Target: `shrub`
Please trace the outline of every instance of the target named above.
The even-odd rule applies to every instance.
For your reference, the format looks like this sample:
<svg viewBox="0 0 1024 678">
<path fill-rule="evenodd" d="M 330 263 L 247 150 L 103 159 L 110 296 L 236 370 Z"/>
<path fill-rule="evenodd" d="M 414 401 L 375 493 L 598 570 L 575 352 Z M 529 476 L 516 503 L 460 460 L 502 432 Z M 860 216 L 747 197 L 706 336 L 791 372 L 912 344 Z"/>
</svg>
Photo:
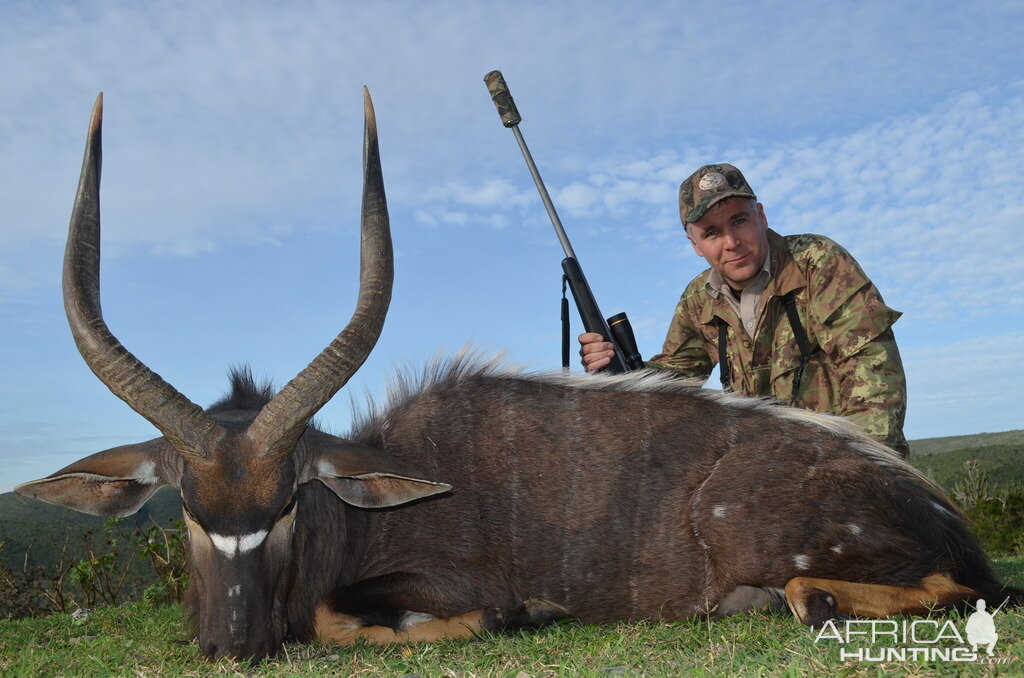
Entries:
<svg viewBox="0 0 1024 678">
<path fill-rule="evenodd" d="M 180 519 L 173 527 L 150 526 L 146 529 L 125 530 L 120 519 L 106 521 L 101 532 L 88 530 L 78 536 L 82 544 L 73 544 L 70 535 L 58 548 L 60 561 L 49 571 L 41 567 L 29 567 L 27 557 L 20 573 L 0 565 L 0 618 L 14 618 L 124 603 L 144 596 L 151 602 L 181 602 L 186 585 L 184 538 L 184 525 Z M 82 553 L 78 558 L 69 553 Z"/>
<path fill-rule="evenodd" d="M 965 508 L 966 515 L 972 520 L 975 531 L 986 551 L 991 555 L 1000 556 L 1018 555 L 1024 553 L 1024 488 L 1017 486 L 998 491 L 994 496 L 981 499 L 973 506 Z"/>
<path fill-rule="evenodd" d="M 1001 556 L 1024 554 L 1024 486 L 1015 483 L 992 491 L 989 474 L 981 469 L 979 460 L 967 460 L 964 465 L 967 474 L 953 485 L 952 494 L 973 524 L 975 532 L 985 549 L 990 555 Z"/>
</svg>

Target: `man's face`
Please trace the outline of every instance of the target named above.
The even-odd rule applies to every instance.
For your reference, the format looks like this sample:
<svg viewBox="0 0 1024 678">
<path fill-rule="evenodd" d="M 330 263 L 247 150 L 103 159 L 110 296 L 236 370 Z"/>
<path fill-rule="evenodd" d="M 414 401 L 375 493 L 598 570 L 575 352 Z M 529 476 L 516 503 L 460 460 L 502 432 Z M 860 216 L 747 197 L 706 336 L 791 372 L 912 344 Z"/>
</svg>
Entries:
<svg viewBox="0 0 1024 678">
<path fill-rule="evenodd" d="M 748 198 L 730 197 L 716 204 L 699 220 L 689 225 L 687 236 L 699 256 L 703 257 L 712 268 L 719 272 L 733 289 L 743 289 L 760 271 L 769 250 L 767 235 L 767 222 L 762 205 Z"/>
</svg>

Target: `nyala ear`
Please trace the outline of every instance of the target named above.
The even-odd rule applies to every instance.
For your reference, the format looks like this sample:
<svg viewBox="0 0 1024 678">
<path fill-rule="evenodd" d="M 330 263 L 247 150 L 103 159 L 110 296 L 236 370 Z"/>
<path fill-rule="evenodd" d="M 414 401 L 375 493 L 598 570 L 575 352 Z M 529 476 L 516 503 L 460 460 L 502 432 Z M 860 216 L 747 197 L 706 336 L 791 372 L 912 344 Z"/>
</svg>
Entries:
<svg viewBox="0 0 1024 678">
<path fill-rule="evenodd" d="M 403 468 L 391 457 L 371 447 L 350 441 L 332 437 L 331 442 L 320 448 L 313 459 L 312 475 L 329 487 L 345 502 L 356 507 L 374 509 L 395 506 L 451 490 L 451 485 L 418 478 L 413 473 Z"/>
<path fill-rule="evenodd" d="M 116 447 L 86 457 L 45 478 L 18 485 L 13 491 L 21 495 L 89 514 L 110 517 L 122 517 L 134 514 L 157 489 L 168 482 L 162 461 L 173 449 L 163 437 L 137 444 Z"/>
</svg>

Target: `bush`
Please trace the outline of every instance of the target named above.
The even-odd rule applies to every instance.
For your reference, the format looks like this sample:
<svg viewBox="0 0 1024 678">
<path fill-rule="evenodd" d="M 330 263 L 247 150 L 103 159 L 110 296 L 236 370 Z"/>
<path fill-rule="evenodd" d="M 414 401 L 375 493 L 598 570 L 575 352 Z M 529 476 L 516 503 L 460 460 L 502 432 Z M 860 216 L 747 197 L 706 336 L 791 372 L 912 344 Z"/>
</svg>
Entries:
<svg viewBox="0 0 1024 678">
<path fill-rule="evenodd" d="M 987 552 L 996 556 L 1007 556 L 1024 554 L 1024 488 L 1017 486 L 996 492 L 994 496 L 981 499 L 973 506 L 965 508 L 965 513 L 971 520 L 976 533 Z"/>
<path fill-rule="evenodd" d="M 972 521 L 974 530 L 986 551 L 993 556 L 1010 556 L 1024 553 L 1024 487 L 1017 483 L 992 491 L 989 474 L 981 468 L 978 460 L 967 460 L 964 465 L 967 474 L 953 485 L 952 493 L 968 518 Z"/>
<path fill-rule="evenodd" d="M 61 560 L 50 570 L 28 566 L 28 558 L 20 573 L 0 565 L 0 618 L 19 618 L 36 614 L 72 611 L 77 608 L 89 608 L 100 605 L 116 605 L 145 596 L 149 602 L 181 602 L 186 588 L 184 526 L 180 520 L 172 527 L 167 528 L 154 525 L 146 529 L 125 530 L 120 519 L 105 522 L 101 532 L 87 531 L 78 536 L 74 545 L 69 536 L 58 548 Z M 82 553 L 81 557 L 71 557 L 69 553 Z"/>
<path fill-rule="evenodd" d="M 46 611 L 48 600 L 40 591 L 40 587 L 45 580 L 45 571 L 41 568 L 26 568 L 20 575 L 0 564 L 0 619 L 15 619 L 32 615 L 42 611 Z"/>
</svg>

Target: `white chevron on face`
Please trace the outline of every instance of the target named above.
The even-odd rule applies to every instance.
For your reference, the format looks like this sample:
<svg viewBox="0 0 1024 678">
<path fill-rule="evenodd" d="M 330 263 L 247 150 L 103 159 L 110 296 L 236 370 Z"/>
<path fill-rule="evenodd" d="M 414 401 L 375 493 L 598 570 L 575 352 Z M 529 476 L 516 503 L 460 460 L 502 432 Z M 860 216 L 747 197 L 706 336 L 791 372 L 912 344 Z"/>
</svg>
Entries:
<svg viewBox="0 0 1024 678">
<path fill-rule="evenodd" d="M 225 536 L 212 533 L 207 533 L 214 546 L 226 556 L 230 558 L 238 554 L 243 554 L 259 546 L 264 540 L 268 534 L 267 530 L 261 530 L 256 532 L 239 536 Z"/>
</svg>

